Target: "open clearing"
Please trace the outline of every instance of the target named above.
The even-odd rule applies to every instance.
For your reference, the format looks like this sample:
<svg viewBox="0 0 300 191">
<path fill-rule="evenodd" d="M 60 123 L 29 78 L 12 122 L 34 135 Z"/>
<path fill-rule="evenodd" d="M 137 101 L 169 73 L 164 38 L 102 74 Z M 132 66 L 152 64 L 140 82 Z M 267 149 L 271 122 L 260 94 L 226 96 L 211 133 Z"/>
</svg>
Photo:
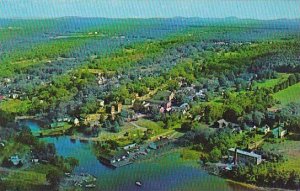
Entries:
<svg viewBox="0 0 300 191">
<path fill-rule="evenodd" d="M 294 170 L 300 172 L 300 141 L 297 141 L 288 139 L 283 142 L 274 144 L 275 143 L 264 143 L 263 148 L 265 150 L 267 150 L 280 153 L 287 157 L 287 161 L 286 161 L 280 166 L 284 169 L 282 170 Z"/>
<path fill-rule="evenodd" d="M 294 102 L 300 103 L 300 83 L 295 84 L 285 89 L 274 94 L 274 98 L 280 101 L 282 105 L 285 105 L 289 103 Z"/>
</svg>

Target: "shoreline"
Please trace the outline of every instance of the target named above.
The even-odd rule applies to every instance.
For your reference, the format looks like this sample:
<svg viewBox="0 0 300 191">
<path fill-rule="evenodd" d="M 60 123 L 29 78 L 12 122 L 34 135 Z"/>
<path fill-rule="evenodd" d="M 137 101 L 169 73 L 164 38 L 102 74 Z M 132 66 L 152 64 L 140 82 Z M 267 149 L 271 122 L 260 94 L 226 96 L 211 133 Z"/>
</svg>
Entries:
<svg viewBox="0 0 300 191">
<path fill-rule="evenodd" d="M 278 188 L 264 187 L 259 186 L 255 185 L 242 182 L 236 181 L 231 179 L 220 177 L 226 180 L 226 182 L 235 184 L 240 185 L 247 188 L 258 190 L 274 191 L 290 191 L 291 189 Z"/>
<path fill-rule="evenodd" d="M 200 159 L 186 159 L 181 156 L 182 152 L 183 151 L 189 149 L 187 148 L 175 146 L 170 148 L 170 147 L 160 150 L 160 152 L 156 153 L 151 156 L 148 156 L 144 158 L 140 158 L 135 160 L 134 163 L 139 164 L 145 162 L 149 162 L 157 160 L 162 157 L 168 156 L 170 154 L 177 154 L 180 156 L 178 156 L 182 161 L 195 163 L 194 164 L 188 163 L 186 164 L 192 165 L 207 173 L 209 173 L 209 171 L 203 167 L 200 163 Z M 251 189 L 256 190 L 279 191 L 288 191 L 289 189 L 280 188 L 262 187 L 256 185 L 243 182 L 241 182 L 224 177 L 213 174 L 211 175 L 221 178 L 230 184 L 230 183 L 242 186 L 242 187 Z M 39 124 L 44 123 L 39 120 L 35 119 L 31 119 L 29 120 L 34 121 Z M 53 136 L 56 137 L 60 137 L 60 135 L 58 136 Z"/>
</svg>

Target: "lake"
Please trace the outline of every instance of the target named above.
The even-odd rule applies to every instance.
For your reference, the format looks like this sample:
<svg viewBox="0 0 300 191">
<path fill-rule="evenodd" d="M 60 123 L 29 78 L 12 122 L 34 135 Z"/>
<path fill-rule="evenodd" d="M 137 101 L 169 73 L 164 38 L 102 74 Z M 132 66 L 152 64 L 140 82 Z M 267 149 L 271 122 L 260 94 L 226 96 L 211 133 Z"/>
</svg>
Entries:
<svg viewBox="0 0 300 191">
<path fill-rule="evenodd" d="M 140 190 L 144 191 L 153 190 L 157 191 L 178 190 L 182 191 L 186 190 L 190 191 L 194 190 L 227 191 L 248 190 L 252 190 L 236 184 L 230 183 L 223 179 L 209 174 L 201 169 L 199 164 L 195 161 L 187 161 L 180 158 L 180 154 L 176 152 L 163 156 L 149 160 L 134 163 L 127 166 L 115 169 L 106 166 L 99 162 L 93 152 L 92 143 L 88 142 L 72 141 L 69 136 L 63 136 L 59 137 L 54 137 L 40 138 L 45 142 L 54 144 L 59 155 L 66 157 L 74 157 L 79 160 L 79 166 L 75 168 L 74 173 L 88 173 L 97 177 L 97 190 L 136 191 Z M 25 123 L 33 131 L 37 131 L 39 127 L 38 123 L 31 121 L 25 121 Z M 135 181 L 141 181 L 143 185 L 139 187 L 135 185 Z"/>
</svg>

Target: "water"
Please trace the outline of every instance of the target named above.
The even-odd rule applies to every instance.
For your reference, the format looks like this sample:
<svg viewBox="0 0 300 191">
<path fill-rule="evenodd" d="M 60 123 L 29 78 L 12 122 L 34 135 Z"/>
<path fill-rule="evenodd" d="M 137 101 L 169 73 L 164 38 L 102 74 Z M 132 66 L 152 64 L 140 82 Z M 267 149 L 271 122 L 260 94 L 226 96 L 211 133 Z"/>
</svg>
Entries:
<svg viewBox="0 0 300 191">
<path fill-rule="evenodd" d="M 25 120 L 21 122 L 21 124 L 27 127 L 29 127 L 32 133 L 35 133 L 40 131 L 40 126 L 36 121 L 30 120 Z"/>
<path fill-rule="evenodd" d="M 195 190 L 225 191 L 252 190 L 232 183 L 230 185 L 225 179 L 210 175 L 201 169 L 197 163 L 193 161 L 186 161 L 181 159 L 177 152 L 161 157 L 150 160 L 147 160 L 116 169 L 109 168 L 98 161 L 93 152 L 92 143 L 85 143 L 78 141 L 71 141 L 70 136 L 63 136 L 59 137 L 54 137 L 42 138 L 43 141 L 54 144 L 59 155 L 66 157 L 76 157 L 79 161 L 79 165 L 73 172 L 80 173 L 82 172 L 91 174 L 97 177 L 97 190 L 101 190 L 134 191 L 136 190 L 143 191 L 153 190 L 158 191 L 166 191 L 170 190 L 175 191 L 179 190 L 182 191 L 186 190 L 190 191 Z M 33 130 L 39 127 L 37 123 L 32 121 L 27 121 L 26 124 Z M 135 185 L 135 181 L 141 181 L 144 186 L 140 187 Z"/>
</svg>

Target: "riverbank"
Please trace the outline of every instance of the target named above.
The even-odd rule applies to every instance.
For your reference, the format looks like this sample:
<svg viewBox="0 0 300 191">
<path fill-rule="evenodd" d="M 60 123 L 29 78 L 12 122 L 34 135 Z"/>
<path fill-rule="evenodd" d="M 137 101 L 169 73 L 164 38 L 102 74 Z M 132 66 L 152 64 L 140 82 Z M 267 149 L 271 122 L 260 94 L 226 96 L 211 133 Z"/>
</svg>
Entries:
<svg viewBox="0 0 300 191">
<path fill-rule="evenodd" d="M 73 157 L 79 159 L 79 164 L 74 170 L 73 174 L 87 173 L 97 178 L 95 189 L 90 190 L 112 190 L 129 191 L 152 190 L 168 190 L 173 189 L 185 191 L 198 191 L 200 187 L 201 190 L 218 191 L 230 191 L 243 190 L 252 191 L 257 190 L 257 187 L 253 187 L 250 185 L 227 180 L 220 177 L 211 175 L 200 166 L 199 161 L 199 151 L 194 151 L 190 152 L 191 148 L 175 147 L 171 149 L 166 147 L 162 150 L 150 156 L 138 158 L 133 164 L 125 166 L 121 168 L 113 169 L 104 165 L 98 160 L 93 151 L 93 143 L 89 141 L 85 142 L 82 142 L 78 140 L 71 140 L 71 136 L 62 136 L 58 137 L 52 137 L 40 138 L 45 142 L 54 144 L 57 150 L 58 154 L 64 157 Z M 143 186 L 138 188 L 135 184 L 136 181 L 141 181 Z M 114 184 L 118 181 L 118 185 Z"/>
<path fill-rule="evenodd" d="M 229 184 L 238 185 L 246 189 L 262 191 L 268 190 L 266 191 L 289 191 L 289 189 L 277 188 L 266 187 L 262 187 L 257 185 L 250 184 L 229 179 L 225 177 L 219 176 L 210 172 L 208 169 L 203 167 L 200 163 L 199 159 L 200 159 L 198 151 L 192 150 L 188 148 L 179 148 L 175 150 L 173 150 L 174 153 L 179 152 L 181 156 L 182 159 L 188 161 L 196 161 L 198 165 L 202 168 L 201 169 L 213 175 L 221 178 L 227 181 Z M 200 153 L 203 155 L 205 155 L 205 153 Z M 168 152 L 171 153 L 172 151 Z M 196 157 L 197 155 L 198 157 L 198 158 Z"/>
<path fill-rule="evenodd" d="M 239 182 L 234 180 L 228 179 L 224 179 L 229 183 L 231 183 L 236 185 L 240 185 L 246 188 L 252 189 L 260 191 L 290 191 L 290 189 L 274 188 L 266 187 L 262 187 L 254 185 L 241 182 Z"/>
</svg>

